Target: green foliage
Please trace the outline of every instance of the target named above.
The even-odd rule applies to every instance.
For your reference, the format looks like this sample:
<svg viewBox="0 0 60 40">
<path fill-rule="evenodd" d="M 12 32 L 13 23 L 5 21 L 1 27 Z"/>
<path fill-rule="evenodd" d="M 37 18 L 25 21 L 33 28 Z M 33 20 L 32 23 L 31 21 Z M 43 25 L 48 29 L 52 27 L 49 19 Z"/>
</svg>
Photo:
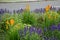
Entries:
<svg viewBox="0 0 60 40">
<path fill-rule="evenodd" d="M 30 28 L 30 26 L 39 27 L 37 28 L 42 28 L 44 30 L 45 27 L 48 28 L 53 24 L 56 25 L 59 23 L 60 23 L 60 14 L 56 12 L 52 11 L 46 12 L 43 14 L 39 13 L 41 14 L 31 13 L 26 11 L 21 14 L 15 14 L 17 13 L 10 15 L 12 14 L 6 13 L 2 15 L 0 15 L 1 16 L 0 29 L 0 30 L 4 30 L 6 33 L 6 40 L 40 40 L 44 39 L 39 36 L 41 35 L 35 34 L 30 35 L 29 32 L 25 37 L 21 38 L 19 37 L 18 30 L 23 29 L 27 24 Z M 52 31 L 48 29 L 48 31 L 46 32 L 43 31 L 44 35 L 47 37 L 51 37 L 51 35 L 53 35 L 57 37 L 59 40 L 60 38 L 60 30 L 59 32 L 55 31 L 52 32 Z M 6 20 L 10 21 L 10 19 L 14 19 L 14 25 L 12 27 L 10 24 L 8 25 L 9 29 L 7 31 L 6 28 L 7 23 L 6 25 Z"/>
<path fill-rule="evenodd" d="M 36 17 L 34 13 L 23 13 L 22 16 L 22 22 L 26 24 L 29 24 L 34 25 L 38 22 L 37 21 Z"/>
</svg>

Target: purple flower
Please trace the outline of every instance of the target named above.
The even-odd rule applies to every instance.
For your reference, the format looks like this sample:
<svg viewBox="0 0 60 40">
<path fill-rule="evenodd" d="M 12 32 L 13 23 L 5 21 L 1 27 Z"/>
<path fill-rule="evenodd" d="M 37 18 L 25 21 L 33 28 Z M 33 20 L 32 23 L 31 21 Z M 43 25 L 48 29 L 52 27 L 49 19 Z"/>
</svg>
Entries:
<svg viewBox="0 0 60 40">
<path fill-rule="evenodd" d="M 30 27 L 29 30 L 29 31 L 31 35 L 34 31 L 35 33 L 35 28 L 34 27 Z"/>
<path fill-rule="evenodd" d="M 20 12 L 22 13 L 24 11 L 21 7 Z"/>
<path fill-rule="evenodd" d="M 22 7 L 21 9 L 16 11 L 18 13 L 22 13 L 23 11 Z"/>
<path fill-rule="evenodd" d="M 38 35 L 42 33 L 42 30 L 41 29 L 37 29 L 36 31 Z"/>
<path fill-rule="evenodd" d="M 0 14 L 3 14 L 4 12 L 4 10 L 2 9 L 0 9 Z"/>
<path fill-rule="evenodd" d="M 33 32 L 33 27 L 30 27 L 29 30 L 31 32 Z"/>
<path fill-rule="evenodd" d="M 34 12 L 39 13 L 41 12 L 42 13 L 46 12 L 45 11 L 45 9 L 43 8 L 39 9 L 35 9 Z"/>
<path fill-rule="evenodd" d="M 53 31 L 57 29 L 56 25 L 53 25 L 49 28 Z"/>
<path fill-rule="evenodd" d="M 27 30 L 28 32 L 28 27 L 25 27 L 24 30 L 24 35 L 26 35 Z"/>
<path fill-rule="evenodd" d="M 40 10 L 41 13 L 44 13 L 45 11 L 44 7 L 43 9 L 42 7 Z"/>
<path fill-rule="evenodd" d="M 35 9 L 34 11 L 35 13 L 39 13 L 40 11 L 40 9 Z"/>
<path fill-rule="evenodd" d="M 60 25 L 59 23 L 57 29 L 60 30 Z"/>
</svg>

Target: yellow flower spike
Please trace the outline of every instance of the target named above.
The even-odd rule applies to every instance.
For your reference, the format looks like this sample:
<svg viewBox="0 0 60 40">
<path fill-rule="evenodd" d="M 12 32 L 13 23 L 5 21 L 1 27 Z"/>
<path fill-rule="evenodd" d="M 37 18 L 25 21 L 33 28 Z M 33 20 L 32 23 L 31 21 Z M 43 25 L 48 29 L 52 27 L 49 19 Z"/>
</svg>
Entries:
<svg viewBox="0 0 60 40">
<path fill-rule="evenodd" d="M 27 4 L 25 9 L 28 11 L 30 11 L 30 6 L 31 5 Z"/>
<path fill-rule="evenodd" d="M 10 22 L 11 25 L 15 24 L 14 23 L 14 19 L 11 19 Z"/>
<path fill-rule="evenodd" d="M 45 7 L 46 12 L 50 10 L 51 6 L 49 5 Z"/>
<path fill-rule="evenodd" d="M 7 19 L 6 24 L 9 24 L 9 21 Z"/>
<path fill-rule="evenodd" d="M 8 25 L 6 25 L 6 29 L 8 30 Z"/>
<path fill-rule="evenodd" d="M 48 5 L 49 10 L 51 7 L 51 5 Z"/>
<path fill-rule="evenodd" d="M 50 9 L 48 7 L 45 8 L 46 12 Z"/>
</svg>

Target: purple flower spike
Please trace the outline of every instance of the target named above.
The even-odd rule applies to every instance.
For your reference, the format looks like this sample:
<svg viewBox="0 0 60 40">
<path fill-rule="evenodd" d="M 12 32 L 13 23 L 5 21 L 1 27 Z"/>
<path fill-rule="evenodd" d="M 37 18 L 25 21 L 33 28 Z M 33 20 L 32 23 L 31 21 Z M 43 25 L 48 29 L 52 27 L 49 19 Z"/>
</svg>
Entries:
<svg viewBox="0 0 60 40">
<path fill-rule="evenodd" d="M 28 32 L 28 27 L 25 27 L 24 30 L 24 35 L 26 35 L 27 30 Z"/>
<path fill-rule="evenodd" d="M 60 25 L 59 23 L 57 29 L 60 30 Z"/>
<path fill-rule="evenodd" d="M 33 27 L 30 27 L 29 30 L 31 32 L 33 32 Z"/>
<path fill-rule="evenodd" d="M 40 9 L 35 9 L 34 11 L 35 13 L 39 13 L 40 11 Z"/>
<path fill-rule="evenodd" d="M 21 14 L 23 11 L 22 7 L 20 10 Z"/>
<path fill-rule="evenodd" d="M 34 32 L 35 32 L 35 28 L 34 27 L 30 27 L 29 29 L 30 35 Z"/>
<path fill-rule="evenodd" d="M 3 14 L 4 12 L 4 10 L 2 9 L 0 9 L 0 14 Z"/>
<path fill-rule="evenodd" d="M 37 31 L 37 34 L 41 34 L 42 32 L 42 30 L 41 29 L 37 29 L 36 33 Z"/>
<path fill-rule="evenodd" d="M 19 13 L 22 13 L 23 11 L 22 7 L 21 9 L 20 9 L 15 12 Z"/>
<path fill-rule="evenodd" d="M 53 25 L 49 28 L 53 31 L 57 29 L 56 25 Z"/>
<path fill-rule="evenodd" d="M 40 10 L 41 13 L 44 13 L 45 11 L 44 7 L 43 9 L 42 7 Z"/>
</svg>

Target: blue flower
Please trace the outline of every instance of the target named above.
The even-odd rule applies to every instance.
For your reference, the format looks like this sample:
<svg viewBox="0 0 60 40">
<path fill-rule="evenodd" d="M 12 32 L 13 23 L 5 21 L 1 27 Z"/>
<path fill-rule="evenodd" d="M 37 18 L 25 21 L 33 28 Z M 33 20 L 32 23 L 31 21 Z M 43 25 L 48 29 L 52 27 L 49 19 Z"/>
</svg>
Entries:
<svg viewBox="0 0 60 40">
<path fill-rule="evenodd" d="M 26 35 L 27 30 L 28 32 L 28 27 L 25 27 L 24 30 L 24 35 Z"/>
<path fill-rule="evenodd" d="M 39 36 L 42 32 L 42 30 L 41 29 L 37 29 L 36 31 Z"/>
<path fill-rule="evenodd" d="M 33 32 L 33 27 L 30 27 L 29 30 L 31 32 Z"/>
<path fill-rule="evenodd" d="M 60 30 L 60 25 L 59 23 L 57 29 Z"/>
<path fill-rule="evenodd" d="M 4 10 L 2 9 L 0 9 L 0 14 L 3 14 L 4 12 Z"/>
<path fill-rule="evenodd" d="M 44 13 L 45 11 L 45 9 L 43 8 L 39 8 L 41 9 L 35 9 L 34 12 L 39 13 Z"/>
<path fill-rule="evenodd" d="M 40 10 L 41 13 L 44 13 L 45 11 L 44 7 L 43 9 L 42 7 Z"/>
<path fill-rule="evenodd" d="M 57 29 L 56 25 L 53 25 L 49 28 L 53 31 Z"/>
<path fill-rule="evenodd" d="M 29 30 L 30 34 L 34 33 L 36 28 L 34 27 L 30 27 Z"/>
<path fill-rule="evenodd" d="M 18 13 L 22 13 L 24 11 L 21 7 L 21 9 L 16 11 Z"/>
<path fill-rule="evenodd" d="M 34 12 L 36 13 L 40 13 L 40 9 L 35 9 Z"/>
</svg>

